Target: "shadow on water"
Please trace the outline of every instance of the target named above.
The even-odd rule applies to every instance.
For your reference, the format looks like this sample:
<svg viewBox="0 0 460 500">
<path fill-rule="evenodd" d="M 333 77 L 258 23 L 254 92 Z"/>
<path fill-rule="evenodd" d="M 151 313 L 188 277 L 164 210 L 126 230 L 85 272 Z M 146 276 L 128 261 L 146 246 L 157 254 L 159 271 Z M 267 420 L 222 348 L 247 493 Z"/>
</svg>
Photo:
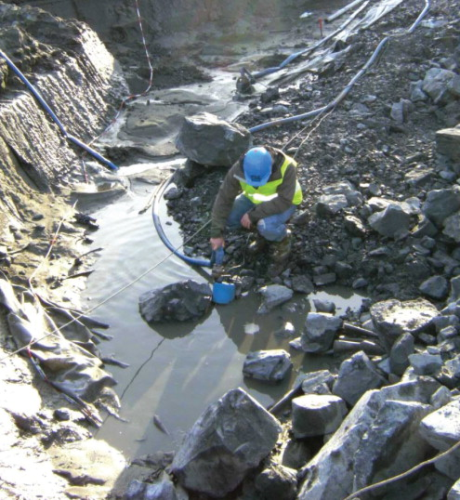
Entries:
<svg viewBox="0 0 460 500">
<path fill-rule="evenodd" d="M 106 440 L 131 459 L 156 451 L 169 451 L 177 449 L 185 434 L 208 405 L 233 388 L 242 387 L 266 407 L 276 401 L 285 393 L 300 370 L 311 371 L 338 364 L 332 356 L 323 357 L 305 355 L 288 347 L 292 337 L 282 333 L 289 322 L 295 337 L 300 335 L 306 315 L 312 308 L 310 300 L 315 297 L 335 301 L 339 315 L 349 307 L 358 309 L 363 298 L 346 290 L 322 291 L 308 297 L 297 295 L 290 301 L 267 314 L 258 314 L 261 297 L 256 291 L 225 306 L 214 306 L 207 316 L 196 322 L 148 325 L 139 314 L 139 297 L 146 291 L 185 279 L 206 280 L 206 271 L 194 269 L 170 254 L 157 235 L 149 212 L 139 214 L 139 208 L 145 207 L 145 198 L 140 196 L 126 197 L 94 214 L 100 226 L 94 237 L 94 246 L 104 248 L 88 281 L 84 297 L 89 309 L 96 308 L 92 315 L 110 323 L 110 333 L 114 339 L 100 343 L 99 348 L 104 356 L 112 356 L 131 365 L 126 369 L 110 367 L 118 383 L 116 389 L 122 402 L 121 416 L 130 422 L 125 423 L 109 417 L 97 433 L 97 437 Z M 241 371 L 247 353 L 262 349 L 286 349 L 291 355 L 294 367 L 290 378 L 277 385 L 270 385 L 245 379 Z M 167 233 L 173 245 L 181 241 L 176 225 L 168 220 Z M 155 414 L 169 434 L 161 431 L 153 422 Z M 162 220 L 166 223 L 167 217 L 163 206 Z"/>
</svg>

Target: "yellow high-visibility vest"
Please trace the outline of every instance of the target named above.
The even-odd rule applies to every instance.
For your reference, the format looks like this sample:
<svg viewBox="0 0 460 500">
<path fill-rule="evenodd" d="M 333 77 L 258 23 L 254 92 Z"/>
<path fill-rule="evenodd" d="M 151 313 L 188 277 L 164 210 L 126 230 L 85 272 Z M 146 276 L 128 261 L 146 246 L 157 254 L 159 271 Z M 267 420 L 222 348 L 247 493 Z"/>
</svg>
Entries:
<svg viewBox="0 0 460 500">
<path fill-rule="evenodd" d="M 259 187 L 255 187 L 248 184 L 240 178 L 238 178 L 243 191 L 243 194 L 255 204 L 259 204 L 271 200 L 277 196 L 277 188 L 284 180 L 286 169 L 291 165 L 297 168 L 297 162 L 291 158 L 286 157 L 281 167 L 281 177 L 280 179 L 268 182 L 264 185 Z M 299 182 L 296 180 L 296 187 L 292 202 L 295 205 L 300 205 L 303 199 L 302 192 Z"/>
</svg>

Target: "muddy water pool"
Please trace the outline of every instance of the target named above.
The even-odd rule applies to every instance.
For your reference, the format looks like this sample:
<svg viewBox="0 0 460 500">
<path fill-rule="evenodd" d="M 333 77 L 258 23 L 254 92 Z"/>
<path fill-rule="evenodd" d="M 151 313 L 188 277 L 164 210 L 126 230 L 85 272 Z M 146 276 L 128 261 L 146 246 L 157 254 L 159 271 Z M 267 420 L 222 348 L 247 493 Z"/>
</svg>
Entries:
<svg viewBox="0 0 460 500">
<path fill-rule="evenodd" d="M 349 307 L 355 309 L 361 306 L 362 296 L 338 289 L 320 292 L 307 297 L 299 295 L 283 306 L 268 314 L 257 314 L 261 296 L 255 293 L 237 300 L 226 306 L 214 306 L 209 314 L 197 323 L 149 325 L 140 316 L 138 305 L 139 295 L 151 289 L 189 278 L 205 282 L 209 271 L 194 269 L 169 252 L 158 236 L 153 225 L 151 209 L 139 214 L 152 194 L 144 195 L 128 196 L 94 214 L 101 228 L 95 234 L 94 248 L 101 247 L 100 256 L 88 281 L 84 299 L 93 316 L 111 324 L 108 332 L 114 339 L 100 343 L 99 348 L 103 356 L 112 356 L 131 365 L 124 369 L 114 366 L 108 367 L 118 381 L 116 390 L 122 402 L 121 415 L 127 423 L 109 417 L 97 433 L 97 437 L 106 440 L 132 458 L 156 451 L 168 451 L 177 449 L 185 433 L 209 404 L 215 401 L 231 388 L 242 387 L 266 407 L 278 399 L 288 390 L 299 369 L 307 371 L 334 366 L 338 361 L 331 356 L 321 357 L 303 354 L 290 348 L 289 339 L 277 333 L 289 322 L 295 329 L 296 335 L 300 335 L 306 314 L 312 307 L 312 298 L 330 299 L 337 304 L 337 314 L 341 314 Z M 245 379 L 242 374 L 242 367 L 247 353 L 254 350 L 283 348 L 290 352 L 294 366 L 291 377 L 280 384 L 273 386 Z M 161 218 L 166 232 L 173 245 L 181 245 L 180 236 L 174 222 L 168 220 L 165 205 L 161 211 Z M 154 426 L 153 415 L 158 417 L 168 434 Z"/>
<path fill-rule="evenodd" d="M 312 308 L 313 298 L 329 299 L 336 304 L 338 316 L 348 308 L 358 309 L 364 297 L 348 290 L 330 289 L 309 296 L 295 295 L 291 301 L 268 314 L 259 315 L 260 295 L 254 292 L 225 306 L 214 306 L 206 317 L 196 323 L 149 325 L 139 316 L 139 296 L 152 289 L 186 279 L 209 281 L 209 270 L 195 269 L 170 253 L 157 234 L 153 224 L 151 208 L 144 210 L 152 198 L 155 186 L 132 182 L 129 194 L 91 215 L 96 218 L 100 228 L 94 235 L 93 248 L 103 247 L 88 281 L 83 301 L 93 316 L 111 325 L 108 333 L 114 338 L 100 343 L 99 348 L 103 356 L 110 356 L 129 364 L 128 368 L 108 367 L 118 381 L 116 388 L 122 404 L 120 415 L 127 423 L 109 416 L 95 435 L 122 451 L 130 459 L 158 451 L 171 451 L 178 448 L 184 435 L 208 405 L 233 388 L 242 387 L 266 407 L 286 393 L 299 370 L 311 371 L 323 368 L 337 368 L 337 357 L 306 355 L 290 348 L 289 339 L 278 333 L 289 322 L 295 330 L 295 336 L 300 336 L 306 315 Z M 99 142 L 128 147 L 142 145 L 158 157 L 158 164 L 149 167 L 160 169 L 175 168 L 163 160 L 174 153 L 174 139 L 183 116 L 203 111 L 212 112 L 227 120 L 234 119 L 246 103 L 234 101 L 235 76 L 239 73 L 237 65 L 230 71 L 214 70 L 212 82 L 192 85 L 185 88 L 153 92 L 132 104 L 119 121 Z M 294 368 L 289 378 L 275 386 L 245 379 L 241 371 L 246 355 L 253 350 L 284 348 L 290 353 Z M 183 243 L 177 226 L 168 216 L 164 203 L 160 210 L 161 221 L 168 238 L 175 247 Z M 121 177 L 130 175 L 138 166 L 122 167 Z M 154 416 L 162 423 L 163 431 L 154 422 Z"/>
</svg>

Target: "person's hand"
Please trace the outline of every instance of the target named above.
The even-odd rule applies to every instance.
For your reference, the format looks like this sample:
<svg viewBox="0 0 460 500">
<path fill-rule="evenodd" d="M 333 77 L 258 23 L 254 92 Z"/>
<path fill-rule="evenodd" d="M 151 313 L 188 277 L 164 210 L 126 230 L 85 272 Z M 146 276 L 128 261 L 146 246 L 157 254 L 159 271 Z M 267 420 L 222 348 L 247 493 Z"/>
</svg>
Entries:
<svg viewBox="0 0 460 500">
<path fill-rule="evenodd" d="M 217 250 L 225 245 L 225 243 L 224 238 L 220 237 L 218 238 L 211 238 L 210 241 L 211 247 L 213 251 Z"/>
<path fill-rule="evenodd" d="M 242 217 L 240 221 L 241 225 L 247 229 L 250 229 L 251 227 L 251 222 L 248 213 L 245 213 Z"/>
</svg>

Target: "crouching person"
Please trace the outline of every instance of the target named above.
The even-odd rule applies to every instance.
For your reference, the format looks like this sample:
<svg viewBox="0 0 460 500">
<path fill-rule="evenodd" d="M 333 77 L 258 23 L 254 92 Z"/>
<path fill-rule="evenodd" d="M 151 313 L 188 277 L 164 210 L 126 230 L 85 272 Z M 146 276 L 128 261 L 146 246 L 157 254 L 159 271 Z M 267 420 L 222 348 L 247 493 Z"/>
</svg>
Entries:
<svg viewBox="0 0 460 500">
<path fill-rule="evenodd" d="M 291 234 L 286 224 L 302 201 L 302 192 L 297 177 L 297 162 L 277 149 L 266 146 L 252 148 L 239 160 L 229 170 L 220 188 L 212 209 L 211 237 L 210 241 L 212 249 L 216 250 L 225 245 L 225 229 L 234 230 L 242 228 L 255 231 L 256 237 L 247 250 L 253 254 L 262 251 L 269 242 L 271 262 L 267 274 L 273 278 L 283 271 L 289 259 L 291 248 Z"/>
</svg>

